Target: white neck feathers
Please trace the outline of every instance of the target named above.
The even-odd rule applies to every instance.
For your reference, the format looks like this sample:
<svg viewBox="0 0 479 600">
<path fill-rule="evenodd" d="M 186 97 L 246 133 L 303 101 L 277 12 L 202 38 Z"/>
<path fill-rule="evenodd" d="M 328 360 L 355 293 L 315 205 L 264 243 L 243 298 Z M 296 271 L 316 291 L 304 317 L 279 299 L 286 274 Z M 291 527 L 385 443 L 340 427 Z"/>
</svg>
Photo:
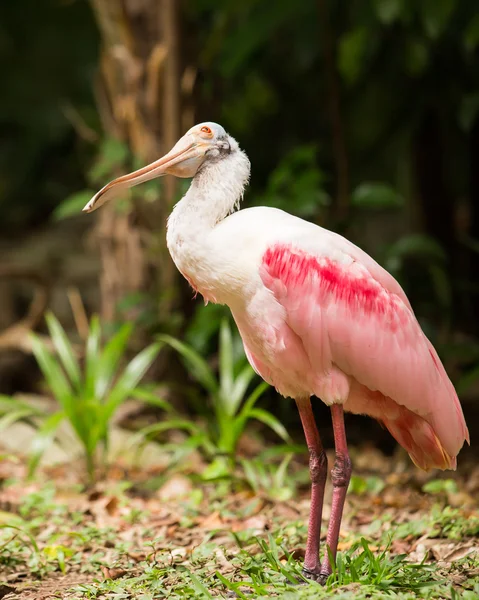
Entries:
<svg viewBox="0 0 479 600">
<path fill-rule="evenodd" d="M 175 206 L 168 222 L 168 229 L 179 227 L 183 229 L 189 226 L 193 231 L 199 226 L 203 228 L 212 228 L 238 208 L 248 181 L 250 172 L 250 162 L 246 154 L 239 149 L 238 145 L 234 139 L 230 138 L 231 154 L 208 160 L 195 176 L 187 192 L 180 202 Z"/>
</svg>

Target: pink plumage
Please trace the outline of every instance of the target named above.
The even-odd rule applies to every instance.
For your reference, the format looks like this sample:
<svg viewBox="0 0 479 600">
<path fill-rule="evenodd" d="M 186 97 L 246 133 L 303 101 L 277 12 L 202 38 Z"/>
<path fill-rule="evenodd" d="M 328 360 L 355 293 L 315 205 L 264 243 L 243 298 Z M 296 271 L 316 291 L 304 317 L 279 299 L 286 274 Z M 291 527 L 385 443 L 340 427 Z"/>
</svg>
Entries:
<svg viewBox="0 0 479 600">
<path fill-rule="evenodd" d="M 191 128 L 166 156 L 143 168 L 110 183 L 100 190 L 84 208 L 89 213 L 122 189 L 167 173 L 182 177 L 194 177 L 190 189 L 174 209 L 168 221 L 167 244 L 175 264 L 194 289 L 209 301 L 229 305 L 242 337 L 247 358 L 257 373 L 284 395 L 296 399 L 310 455 L 311 507 L 303 572 L 305 576 L 324 582 L 332 570 L 327 552 L 319 562 L 319 545 L 327 462 L 309 399 L 315 395 L 330 406 L 335 443 L 335 464 L 331 474 L 333 489 L 331 513 L 326 541 L 333 559 L 336 555 L 342 514 L 351 472 L 344 425 L 344 411 L 368 415 L 383 423 L 420 468 L 455 469 L 457 454 L 469 436 L 457 395 L 434 348 L 425 336 L 399 283 L 367 254 L 341 236 L 276 209 L 259 207 L 236 212 L 250 173 L 250 162 L 235 140 L 215 123 L 204 123 Z"/>
<path fill-rule="evenodd" d="M 303 382 L 310 382 L 311 391 L 329 404 L 342 402 L 346 411 L 371 416 L 381 421 L 421 468 L 456 468 L 456 456 L 468 435 L 461 407 L 456 394 L 437 355 L 421 329 L 403 293 L 398 295 L 399 285 L 393 293 L 386 288 L 359 262 L 343 265 L 326 258 L 322 259 L 283 244 L 269 247 L 262 258 L 261 275 L 264 283 L 285 310 L 283 327 L 288 328 L 300 339 L 309 361 L 306 371 L 298 375 Z M 281 390 L 282 382 L 278 379 L 274 384 Z M 270 369 L 264 375 L 271 376 Z"/>
</svg>

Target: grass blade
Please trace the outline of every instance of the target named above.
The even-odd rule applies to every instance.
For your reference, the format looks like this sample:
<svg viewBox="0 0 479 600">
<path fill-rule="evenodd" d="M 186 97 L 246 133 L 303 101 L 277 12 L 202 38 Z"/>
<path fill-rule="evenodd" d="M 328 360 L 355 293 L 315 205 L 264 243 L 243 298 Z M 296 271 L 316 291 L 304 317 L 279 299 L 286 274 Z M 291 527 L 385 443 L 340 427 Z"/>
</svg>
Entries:
<svg viewBox="0 0 479 600">
<path fill-rule="evenodd" d="M 174 410 L 170 403 L 166 400 L 158 396 L 153 392 L 145 388 L 138 388 L 132 391 L 131 396 L 148 404 L 164 410 L 170 413 Z"/>
<path fill-rule="evenodd" d="M 71 412 L 72 396 L 72 388 L 63 371 L 59 366 L 54 358 L 44 343 L 37 335 L 31 333 L 32 349 L 35 357 L 41 369 L 47 383 L 53 394 L 66 412 Z"/>
<path fill-rule="evenodd" d="M 121 357 L 124 355 L 129 339 L 133 330 L 133 323 L 125 323 L 113 337 L 109 341 L 105 346 L 98 359 L 98 365 L 96 370 L 95 387 L 95 394 L 98 399 L 102 399 L 107 392 L 112 382 Z"/>
<path fill-rule="evenodd" d="M 269 427 L 280 437 L 287 442 L 291 440 L 291 439 L 285 427 L 277 418 L 267 411 L 263 409 L 257 408 L 252 408 L 249 413 L 249 418 L 253 418 L 263 423 Z"/>
<path fill-rule="evenodd" d="M 28 408 L 20 408 L 4 415 L 0 419 L 0 432 L 3 431 L 15 423 L 19 421 L 26 420 L 36 414 L 32 409 Z"/>
<path fill-rule="evenodd" d="M 46 315 L 46 320 L 52 342 L 56 350 L 56 352 L 74 388 L 79 390 L 81 383 L 81 374 L 79 364 L 74 352 L 71 344 L 67 336 L 65 331 L 56 317 L 51 312 Z"/>
<path fill-rule="evenodd" d="M 243 368 L 235 379 L 231 392 L 231 414 L 236 414 L 243 399 L 248 387 L 255 376 L 255 373 L 249 364 L 245 364 L 244 368 Z"/>
<path fill-rule="evenodd" d="M 223 319 L 220 327 L 218 360 L 219 358 L 219 375 L 221 394 L 219 395 L 223 398 L 225 412 L 229 415 L 234 414 L 231 404 L 234 375 L 234 368 L 233 345 L 231 330 L 226 319 Z"/>
<path fill-rule="evenodd" d="M 37 432 L 32 442 L 32 452 L 28 464 L 28 477 L 32 477 L 34 474 L 45 451 L 52 442 L 61 423 L 65 418 L 65 414 L 62 410 L 47 418 Z"/>
<path fill-rule="evenodd" d="M 100 321 L 98 315 L 94 315 L 91 320 L 90 327 L 86 344 L 85 377 L 85 387 L 84 391 L 85 397 L 95 397 L 95 384 L 98 366 L 98 358 L 100 350 L 101 330 Z"/>
<path fill-rule="evenodd" d="M 253 391 L 248 397 L 245 402 L 239 416 L 248 414 L 253 407 L 269 386 L 266 382 L 261 382 Z"/>
<path fill-rule="evenodd" d="M 131 360 L 116 383 L 104 405 L 103 416 L 104 423 L 107 423 L 117 408 L 135 388 L 146 372 L 151 366 L 157 356 L 160 349 L 160 344 L 154 343 L 147 347 Z"/>
<path fill-rule="evenodd" d="M 200 596 L 204 596 L 209 600 L 213 600 L 214 598 L 207 588 L 204 585 L 196 576 L 191 571 L 187 570 L 186 570 L 192 582 L 193 586 L 197 592 Z"/>
<path fill-rule="evenodd" d="M 247 600 L 247 596 L 239 590 L 240 583 L 235 583 L 230 581 L 223 576 L 220 572 L 216 571 L 216 576 L 226 588 L 234 592 L 235 595 L 242 600 Z"/>
<path fill-rule="evenodd" d="M 177 351 L 184 359 L 193 377 L 209 392 L 213 395 L 217 394 L 218 390 L 218 385 L 214 373 L 205 360 L 194 350 L 182 342 L 168 335 L 162 335 L 157 338 L 160 342 L 164 342 Z"/>
</svg>

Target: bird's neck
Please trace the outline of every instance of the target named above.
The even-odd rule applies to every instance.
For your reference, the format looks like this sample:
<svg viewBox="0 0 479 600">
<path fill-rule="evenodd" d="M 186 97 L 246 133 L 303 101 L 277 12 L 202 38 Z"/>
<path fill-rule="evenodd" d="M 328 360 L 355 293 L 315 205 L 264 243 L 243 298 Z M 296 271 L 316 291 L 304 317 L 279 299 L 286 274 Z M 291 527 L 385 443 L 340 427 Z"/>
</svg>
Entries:
<svg viewBox="0 0 479 600">
<path fill-rule="evenodd" d="M 168 221 L 168 231 L 167 240 L 169 248 L 179 234 L 183 238 L 190 238 L 196 234 L 205 234 L 238 208 L 243 195 L 244 189 L 248 181 L 250 172 L 250 164 L 246 155 L 238 149 L 229 155 L 218 160 L 208 163 L 196 174 L 186 194 L 174 208 Z"/>
</svg>

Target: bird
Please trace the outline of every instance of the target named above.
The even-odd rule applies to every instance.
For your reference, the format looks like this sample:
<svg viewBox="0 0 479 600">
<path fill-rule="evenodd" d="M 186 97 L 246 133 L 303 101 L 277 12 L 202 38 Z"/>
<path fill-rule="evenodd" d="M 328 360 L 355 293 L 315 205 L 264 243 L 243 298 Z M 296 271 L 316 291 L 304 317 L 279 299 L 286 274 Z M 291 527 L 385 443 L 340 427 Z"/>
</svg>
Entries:
<svg viewBox="0 0 479 600">
<path fill-rule="evenodd" d="M 167 247 L 177 268 L 195 290 L 207 301 L 228 306 L 242 338 L 245 354 L 253 369 L 280 394 L 296 401 L 309 453 L 311 501 L 303 569 L 304 576 L 324 584 L 332 570 L 330 557 L 335 560 L 344 505 L 352 470 L 345 431 L 344 412 L 367 415 L 379 421 L 405 449 L 416 466 L 422 469 L 456 469 L 456 458 L 469 435 L 460 402 L 436 350 L 425 335 L 400 284 L 370 256 L 343 236 L 273 207 L 239 208 L 250 176 L 250 161 L 235 139 L 219 124 L 207 122 L 193 126 L 165 156 L 138 170 L 109 182 L 82 209 L 89 213 L 131 186 L 168 174 L 191 179 L 190 187 L 173 209 L 167 221 Z M 319 560 L 323 503 L 328 463 L 312 409 L 316 397 L 330 407 L 336 455 L 331 473 L 333 491 L 324 558 Z"/>
</svg>

